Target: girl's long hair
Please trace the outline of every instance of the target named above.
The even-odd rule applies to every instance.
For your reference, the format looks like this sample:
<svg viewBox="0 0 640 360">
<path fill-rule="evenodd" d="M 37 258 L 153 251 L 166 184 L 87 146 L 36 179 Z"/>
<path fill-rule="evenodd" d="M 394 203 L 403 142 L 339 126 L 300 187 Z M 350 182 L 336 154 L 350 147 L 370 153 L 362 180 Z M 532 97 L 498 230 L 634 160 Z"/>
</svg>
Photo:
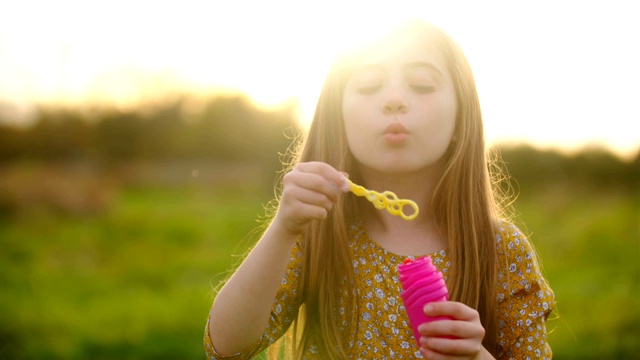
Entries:
<svg viewBox="0 0 640 360">
<path fill-rule="evenodd" d="M 434 214 L 436 224 L 447 239 L 451 264 L 447 282 L 451 300 L 462 302 L 478 311 L 486 333 L 482 344 L 495 355 L 497 332 L 496 295 L 497 291 L 496 248 L 495 236 L 499 211 L 498 201 L 494 197 L 493 185 L 485 147 L 481 112 L 474 78 L 467 59 L 456 42 L 439 28 L 424 22 L 411 22 L 394 35 L 413 37 L 417 46 L 428 44 L 440 52 L 447 65 L 455 87 L 458 106 L 454 139 L 445 155 L 443 173 L 433 192 L 428 211 Z M 287 353 L 297 359 L 301 359 L 305 350 L 313 343 L 323 359 L 344 359 L 357 330 L 358 310 L 355 295 L 355 277 L 348 243 L 347 226 L 356 220 L 356 197 L 344 196 L 325 220 L 312 223 L 302 239 L 303 259 L 299 286 L 300 302 L 299 316 L 287 334 Z M 321 161 L 350 174 L 358 182 L 357 168 L 348 148 L 343 122 L 342 109 L 343 92 L 350 73 L 359 60 L 361 52 L 355 52 L 336 61 L 330 70 L 322 90 L 313 120 L 306 139 L 298 143 L 290 167 L 300 162 Z M 346 323 L 338 311 L 342 306 L 348 315 Z"/>
</svg>

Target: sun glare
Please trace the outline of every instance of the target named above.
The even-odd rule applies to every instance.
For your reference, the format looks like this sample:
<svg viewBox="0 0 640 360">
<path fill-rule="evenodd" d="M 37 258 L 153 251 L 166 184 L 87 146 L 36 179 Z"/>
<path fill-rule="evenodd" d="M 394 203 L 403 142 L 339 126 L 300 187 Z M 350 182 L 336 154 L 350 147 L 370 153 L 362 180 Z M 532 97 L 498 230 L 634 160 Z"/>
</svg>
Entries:
<svg viewBox="0 0 640 360">
<path fill-rule="evenodd" d="M 274 39 L 282 48 L 276 50 L 276 55 L 272 57 L 266 53 L 261 59 L 262 63 L 267 70 L 260 75 L 261 81 L 257 82 L 247 79 L 245 88 L 250 90 L 253 97 L 260 102 L 268 104 L 277 104 L 282 98 L 282 94 L 286 94 L 286 98 L 296 98 L 300 105 L 300 120 L 303 127 L 308 127 L 313 115 L 318 97 L 327 72 L 335 57 L 354 46 L 365 43 L 384 33 L 404 18 L 400 16 L 387 13 L 382 10 L 363 17 L 333 16 L 331 26 L 326 26 L 321 19 L 332 17 L 327 14 L 305 19 L 305 25 L 299 33 L 289 31 L 288 39 L 283 41 L 286 37 Z M 345 14 L 353 13 L 355 10 L 346 9 Z M 350 5 L 346 2 L 343 7 Z"/>
<path fill-rule="evenodd" d="M 530 6 L 502 3 L 467 3 L 461 12 L 458 5 L 448 2 L 413 2 L 400 0 L 393 3 L 326 1 L 314 3 L 291 1 L 259 2 L 205 2 L 193 0 L 157 3 L 114 1 L 106 3 L 64 0 L 57 2 L 39 1 L 37 12 L 29 2 L 13 2 L 0 24 L 0 101 L 22 104 L 45 101 L 58 102 L 108 101 L 131 104 L 172 91 L 216 92 L 221 89 L 249 94 L 261 106 L 275 106 L 298 101 L 300 122 L 305 126 L 310 122 L 325 76 L 334 57 L 345 49 L 377 36 L 404 19 L 423 18 L 443 28 L 459 42 L 469 59 L 476 78 L 489 141 L 523 139 L 532 142 L 565 146 L 599 140 L 617 148 L 638 149 L 637 109 L 632 105 L 640 95 L 634 85 L 640 81 L 639 58 L 630 45 L 632 36 L 638 32 L 638 22 L 619 2 L 607 7 L 595 3 L 582 5 L 579 10 L 592 16 L 566 18 L 577 10 L 572 4 L 554 3 L 552 12 L 543 3 Z M 600 127 L 601 118 L 618 125 Z M 594 75 L 594 68 L 606 69 L 606 74 Z M 593 26 L 592 18 L 598 18 L 602 26 Z M 630 122 L 635 130 L 624 131 Z"/>
<path fill-rule="evenodd" d="M 266 105 L 277 105 L 284 100 L 297 99 L 300 105 L 300 121 L 306 128 L 311 120 L 324 79 L 332 62 L 337 55 L 355 44 L 359 44 L 374 36 L 376 32 L 383 33 L 390 25 L 389 21 L 381 22 L 376 18 L 364 18 L 334 17 L 330 26 L 325 25 L 322 19 L 329 18 L 329 14 L 320 14 L 312 18 L 303 18 L 280 22 L 275 21 L 267 36 L 252 29 L 243 29 L 246 33 L 237 32 L 233 35 L 247 40 L 252 44 L 257 44 L 249 52 L 253 55 L 250 63 L 240 67 L 240 71 L 232 71 L 234 79 L 228 79 L 248 91 L 257 102 Z M 255 61 L 256 56 L 260 61 Z"/>
</svg>

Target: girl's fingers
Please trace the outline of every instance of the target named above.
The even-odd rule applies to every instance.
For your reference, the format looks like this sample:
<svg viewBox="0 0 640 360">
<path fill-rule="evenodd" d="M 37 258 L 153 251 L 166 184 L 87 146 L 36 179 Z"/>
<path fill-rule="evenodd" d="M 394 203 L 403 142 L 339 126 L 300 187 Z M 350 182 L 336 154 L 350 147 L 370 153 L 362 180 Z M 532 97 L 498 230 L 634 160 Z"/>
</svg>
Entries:
<svg viewBox="0 0 640 360">
<path fill-rule="evenodd" d="M 286 190 L 287 194 L 287 199 L 292 199 L 290 205 L 294 207 L 299 206 L 310 206 L 321 207 L 325 209 L 326 211 L 330 211 L 334 203 L 334 199 L 320 192 L 315 191 L 297 187 Z"/>
<path fill-rule="evenodd" d="M 469 356 L 471 354 L 464 354 L 458 355 L 450 353 L 442 352 L 437 351 L 433 349 L 422 347 L 421 346 L 419 350 L 425 359 L 434 360 L 450 360 L 461 359 L 459 360 L 474 358 Z"/>
<path fill-rule="evenodd" d="M 478 354 L 482 349 L 482 344 L 472 339 L 457 339 L 435 338 L 428 338 L 422 337 L 420 343 L 420 348 L 423 353 L 426 351 L 432 354 L 437 354 L 438 356 L 433 355 L 426 357 L 429 359 L 444 358 L 449 359 L 457 357 L 462 357 L 467 358 L 470 356 Z"/>
<path fill-rule="evenodd" d="M 424 308 L 424 311 L 427 316 L 434 317 L 445 316 L 460 320 L 479 320 L 479 315 L 476 310 L 462 303 L 451 301 L 445 301 L 441 302 L 435 302 L 427 304 Z"/>
<path fill-rule="evenodd" d="M 305 227 L 307 223 L 311 220 L 322 220 L 326 218 L 328 214 L 328 210 L 324 207 L 312 205 L 302 203 L 298 203 L 293 210 L 294 215 L 289 218 L 292 223 L 296 225 L 296 227 Z M 300 229 L 301 232 L 304 229 Z"/>
<path fill-rule="evenodd" d="M 428 322 L 420 325 L 418 329 L 422 337 L 420 338 L 421 350 L 425 356 L 428 352 L 432 358 L 439 358 L 439 356 L 445 354 L 448 356 L 476 356 L 482 349 L 482 341 L 485 335 L 485 331 L 480 321 L 478 312 L 474 309 L 462 303 L 450 301 L 427 304 L 424 309 L 425 314 L 432 317 L 438 317 L 443 316 L 449 318 Z M 441 355 L 433 356 L 432 352 Z"/>
<path fill-rule="evenodd" d="M 425 315 L 432 317 L 446 317 L 452 319 L 431 322 L 423 324 L 424 335 L 434 335 L 445 334 L 459 338 L 484 336 L 484 329 L 481 324 L 479 313 L 474 309 L 460 302 L 448 301 L 443 302 L 435 302 L 427 304 L 424 308 Z M 420 326 L 418 330 L 422 332 Z"/>
<path fill-rule="evenodd" d="M 341 187 L 346 185 L 345 176 L 327 164 L 319 162 L 299 163 L 293 170 L 285 175 L 283 179 L 283 187 L 277 219 L 289 231 L 296 234 L 302 233 L 311 220 L 324 220 L 344 191 Z"/>
<path fill-rule="evenodd" d="M 338 189 L 341 190 L 348 189 L 348 186 L 345 175 L 326 163 L 320 162 L 309 162 L 297 164 L 295 171 L 299 171 L 303 173 L 310 173 L 319 175 Z"/>
<path fill-rule="evenodd" d="M 336 184 L 328 180 L 324 177 L 316 173 L 291 172 L 285 175 L 283 192 L 292 189 L 296 189 L 298 188 L 315 192 L 329 198 L 333 202 L 337 202 L 342 191 L 338 187 Z"/>
</svg>

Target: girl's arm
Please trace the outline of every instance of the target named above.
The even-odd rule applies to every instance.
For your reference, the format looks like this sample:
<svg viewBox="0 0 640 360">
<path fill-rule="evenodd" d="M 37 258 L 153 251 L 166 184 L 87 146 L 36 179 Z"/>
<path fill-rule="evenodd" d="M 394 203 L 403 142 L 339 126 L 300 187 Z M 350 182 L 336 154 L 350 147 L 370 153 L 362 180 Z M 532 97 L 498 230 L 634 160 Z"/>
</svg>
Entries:
<svg viewBox="0 0 640 360">
<path fill-rule="evenodd" d="M 498 321 L 503 324 L 501 337 L 499 337 L 500 352 L 497 357 L 521 359 L 529 357 L 533 358 L 552 359 L 552 351 L 547 340 L 546 322 L 553 309 L 555 302 L 554 293 L 542 274 L 534 248 L 526 236 L 514 225 L 504 223 L 500 235 L 502 246 L 499 247 L 498 256 L 504 258 L 501 263 L 508 264 L 508 268 L 500 269 L 498 277 L 504 279 L 504 284 L 499 287 L 498 298 Z"/>
<path fill-rule="evenodd" d="M 311 221 L 324 219 L 346 186 L 344 176 L 327 164 L 316 162 L 311 163 L 301 163 L 283 178 L 283 190 L 278 211 L 272 223 L 254 248 L 218 294 L 215 299 L 210 314 L 209 330 L 215 350 L 220 354 L 231 354 L 243 351 L 255 344 L 261 337 L 267 327 L 275 298 L 285 273 L 293 245 L 306 229 Z"/>
</svg>

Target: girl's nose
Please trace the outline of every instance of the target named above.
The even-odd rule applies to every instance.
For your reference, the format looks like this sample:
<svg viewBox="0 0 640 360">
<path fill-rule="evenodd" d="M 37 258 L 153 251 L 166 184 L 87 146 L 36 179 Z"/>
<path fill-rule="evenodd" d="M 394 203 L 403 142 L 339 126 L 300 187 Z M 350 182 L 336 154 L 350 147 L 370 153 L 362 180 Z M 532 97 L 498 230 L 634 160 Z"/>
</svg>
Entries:
<svg viewBox="0 0 640 360">
<path fill-rule="evenodd" d="M 408 109 L 408 105 L 405 99 L 399 94 L 390 94 L 385 100 L 383 104 L 383 113 L 386 115 L 395 114 L 406 113 Z"/>
</svg>

